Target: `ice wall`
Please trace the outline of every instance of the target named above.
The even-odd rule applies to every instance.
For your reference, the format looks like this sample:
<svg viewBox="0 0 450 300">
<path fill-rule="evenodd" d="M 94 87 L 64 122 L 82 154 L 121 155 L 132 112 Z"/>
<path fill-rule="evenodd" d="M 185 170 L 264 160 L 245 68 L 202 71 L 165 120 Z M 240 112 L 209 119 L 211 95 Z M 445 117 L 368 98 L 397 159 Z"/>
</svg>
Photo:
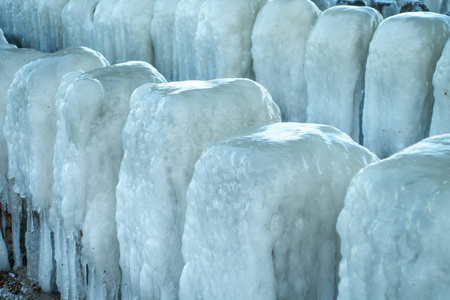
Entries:
<svg viewBox="0 0 450 300">
<path fill-rule="evenodd" d="M 77 290 L 87 290 L 87 299 L 118 299 L 120 286 L 119 247 L 116 231 L 115 215 L 116 201 L 115 196 L 120 164 L 123 154 L 121 132 L 129 111 L 129 99 L 133 91 L 142 84 L 152 82 L 165 82 L 164 78 L 151 65 L 141 62 L 130 62 L 90 71 L 79 76 L 57 97 L 58 107 L 58 120 L 54 160 L 55 193 L 57 198 L 57 209 L 60 220 L 60 239 L 61 243 L 57 249 L 56 260 L 60 269 L 58 281 L 58 286 L 63 298 L 77 298 Z M 81 267 L 78 273 L 73 270 L 66 257 L 75 257 Z M 76 251 L 73 240 L 80 242 L 81 254 Z M 83 278 L 89 278 L 85 287 L 77 287 L 76 285 L 83 282 Z M 72 252 L 67 254 L 63 251 Z"/>
<path fill-rule="evenodd" d="M 257 81 L 266 87 L 281 110 L 283 120 L 305 122 L 306 118 L 307 97 L 306 82 L 304 76 L 305 52 L 307 38 L 321 12 L 310 0 L 277 0 L 268 3 L 262 8 L 256 19 L 252 34 L 252 50 L 253 66 Z"/>
<path fill-rule="evenodd" d="M 86 71 L 107 65 L 107 61 L 98 53 L 86 48 L 79 47 L 62 50 L 29 63 L 21 68 L 17 73 L 7 94 L 7 113 L 4 128 L 4 133 L 8 148 L 8 178 L 15 180 L 14 190 L 29 201 L 30 205 L 28 211 L 28 226 L 27 253 L 29 264 L 27 270 L 29 276 L 38 279 L 44 291 L 50 291 L 52 287 L 52 274 L 53 268 L 50 223 L 49 219 L 53 205 L 52 200 L 53 169 L 52 162 L 56 133 L 56 111 L 54 97 L 65 74 L 71 71 L 80 70 Z M 35 234 L 36 240 L 29 235 L 38 229 L 40 234 Z M 38 217 L 34 214 L 32 210 L 37 211 Z M 33 261 L 37 265 L 32 265 Z"/>
<path fill-rule="evenodd" d="M 133 298 L 152 299 L 175 299 L 178 295 L 178 284 L 183 264 L 181 253 L 181 239 L 183 231 L 186 202 L 184 197 L 196 163 L 203 150 L 239 129 L 250 126 L 266 124 L 280 121 L 279 110 L 265 89 L 255 82 L 244 79 L 225 79 L 205 82 L 198 81 L 143 85 L 134 92 L 131 99 L 132 108 L 123 131 L 124 157 L 122 161 L 117 189 L 117 205 L 116 216 L 120 253 L 120 264 L 122 272 L 122 297 L 129 299 Z"/>
<path fill-rule="evenodd" d="M 450 25 L 448 16 L 431 13 L 405 13 L 386 19 L 378 28 L 370 45 L 369 54 L 367 62 L 365 100 L 363 114 L 363 123 L 364 145 L 381 157 L 386 157 L 419 141 L 428 136 L 430 127 L 431 117 L 434 100 L 432 78 L 437 61 L 450 34 Z"/>
<path fill-rule="evenodd" d="M 450 133 L 450 92 L 449 94 L 450 86 L 450 39 L 449 39 L 437 64 L 433 79 L 434 94 L 435 102 L 433 108 L 433 112 L 430 129 L 430 136 L 439 134 Z"/>
<path fill-rule="evenodd" d="M 450 199 L 450 134 L 429 138 L 389 158 L 366 168 L 353 179 L 348 190 L 343 210 L 338 218 L 337 229 L 341 238 L 341 248 L 342 258 L 340 268 L 339 299 L 380 299 L 384 298 L 401 299 L 446 299 L 450 293 L 450 274 L 447 267 L 449 262 L 450 244 L 447 233 L 450 229 L 448 200 Z"/>
<path fill-rule="evenodd" d="M 339 243 L 335 226 L 338 213 L 341 209 L 348 184 L 355 173 L 369 163 L 378 160 L 368 150 L 355 143 L 346 135 L 334 128 L 323 125 L 292 123 L 280 123 L 272 125 L 249 129 L 215 145 L 204 152 L 196 165 L 194 174 L 186 196 L 187 210 L 182 252 L 185 264 L 180 282 L 180 299 L 335 299 L 337 286 L 337 267 L 339 259 Z"/>
<path fill-rule="evenodd" d="M 368 7 L 336 6 L 325 11 L 320 17 L 310 34 L 306 48 L 305 75 L 308 93 L 307 116 L 307 122 L 331 125 L 350 135 L 356 142 L 360 142 L 360 131 L 364 93 L 364 76 L 369 44 L 377 27 L 384 18 L 374 9 Z"/>
</svg>

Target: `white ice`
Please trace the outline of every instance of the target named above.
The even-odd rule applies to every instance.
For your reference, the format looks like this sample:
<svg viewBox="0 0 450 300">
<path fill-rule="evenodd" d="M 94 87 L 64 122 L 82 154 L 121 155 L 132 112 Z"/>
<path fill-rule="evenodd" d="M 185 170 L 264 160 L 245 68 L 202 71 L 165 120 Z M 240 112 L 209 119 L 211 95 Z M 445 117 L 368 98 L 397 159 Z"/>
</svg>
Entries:
<svg viewBox="0 0 450 300">
<path fill-rule="evenodd" d="M 122 161 L 117 189 L 117 203 L 116 216 L 120 254 L 120 264 L 122 272 L 122 296 L 127 299 L 135 298 L 148 299 L 177 299 L 179 279 L 183 265 L 181 254 L 181 240 L 183 231 L 186 202 L 184 197 L 194 169 L 194 165 L 204 149 L 225 138 L 235 131 L 250 126 L 267 124 L 281 121 L 279 110 L 265 89 L 254 81 L 243 79 L 224 79 L 204 82 L 200 81 L 177 82 L 165 84 L 151 84 L 143 85 L 134 92 L 131 99 L 131 110 L 123 131 L 124 157 Z"/>
<path fill-rule="evenodd" d="M 279 107 L 284 121 L 291 121 L 306 122 L 307 93 L 304 72 L 306 42 L 309 34 L 321 12 L 310 0 L 277 0 L 268 3 L 261 9 L 256 19 L 252 34 L 252 50 L 253 66 L 257 81 L 266 87 Z"/>
<path fill-rule="evenodd" d="M 383 19 L 379 12 L 369 7 L 337 6 L 326 10 L 319 18 L 309 36 L 306 48 L 305 73 L 308 93 L 307 98 L 307 122 L 331 125 L 350 135 L 356 142 L 360 142 L 360 132 L 362 108 L 364 93 L 364 76 L 369 44 L 376 29 Z"/>
<path fill-rule="evenodd" d="M 450 20 L 447 16 L 438 14 L 417 12 L 400 14 L 387 19 L 381 23 L 376 32 L 370 45 L 367 63 L 365 86 L 365 99 L 363 113 L 363 123 L 364 145 L 381 157 L 386 157 L 415 143 L 428 136 L 429 132 L 434 99 L 433 94 L 432 76 L 443 48 L 450 34 Z"/>
<path fill-rule="evenodd" d="M 3 234 L 0 233 L 0 271 L 10 271 L 11 269 L 8 258 L 8 251 L 5 243 L 3 238 Z"/>
<path fill-rule="evenodd" d="M 345 201 L 344 208 L 338 218 L 337 229 L 341 239 L 341 247 L 342 259 L 340 265 L 339 299 L 424 299 L 447 299 L 450 292 L 450 274 L 448 270 L 450 259 L 450 239 L 448 235 L 450 228 L 450 134 L 429 138 L 387 159 L 367 167 L 352 180 Z"/>
<path fill-rule="evenodd" d="M 182 250 L 185 265 L 180 282 L 180 299 L 336 299 L 337 270 L 339 253 L 339 241 L 335 226 L 338 213 L 342 207 L 347 187 L 354 174 L 378 158 L 337 129 L 324 125 L 292 123 L 281 123 L 246 130 L 218 143 L 204 152 L 195 167 L 195 171 L 186 196 L 187 208 Z"/>
<path fill-rule="evenodd" d="M 430 135 L 437 135 L 446 133 L 450 133 L 450 40 L 449 38 L 437 64 L 435 72 L 433 76 L 434 96 L 435 100 L 433 108 L 433 112 L 430 129 Z"/>
</svg>

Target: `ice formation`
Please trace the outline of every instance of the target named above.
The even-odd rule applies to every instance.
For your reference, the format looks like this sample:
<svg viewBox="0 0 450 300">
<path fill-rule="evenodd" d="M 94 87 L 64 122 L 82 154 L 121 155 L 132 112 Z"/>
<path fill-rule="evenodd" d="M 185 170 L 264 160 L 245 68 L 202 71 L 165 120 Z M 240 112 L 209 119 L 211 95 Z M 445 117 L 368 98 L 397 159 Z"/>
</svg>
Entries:
<svg viewBox="0 0 450 300">
<path fill-rule="evenodd" d="M 356 142 L 360 142 L 360 132 L 362 108 L 364 93 L 364 76 L 369 44 L 377 27 L 382 20 L 382 16 L 374 9 L 368 7 L 336 6 L 325 11 L 320 17 L 310 34 L 306 48 L 305 75 L 308 93 L 307 122 L 331 125 L 350 135 Z"/>
<path fill-rule="evenodd" d="M 150 65 L 142 62 L 131 62 L 94 70 L 80 75 L 61 93 L 57 95 L 58 109 L 58 121 L 54 160 L 55 193 L 57 198 L 56 202 L 60 225 L 55 254 L 59 269 L 58 286 L 63 298 L 77 298 L 79 290 L 86 290 L 88 299 L 118 299 L 120 284 L 119 249 L 116 232 L 115 213 L 116 202 L 115 193 L 123 150 L 121 132 L 129 111 L 129 100 L 133 91 L 142 84 L 152 82 L 165 82 L 164 78 Z M 81 252 L 77 253 L 74 240 L 80 244 Z M 85 287 L 76 285 L 84 285 L 83 278 L 89 278 Z M 78 263 L 70 264 L 74 258 Z"/>
<path fill-rule="evenodd" d="M 431 13 L 405 13 L 387 19 L 381 23 L 376 32 L 370 45 L 367 63 L 365 86 L 365 99 L 363 113 L 363 123 L 364 145 L 381 157 L 386 157 L 419 141 L 428 136 L 429 132 L 434 99 L 433 94 L 432 76 L 443 48 L 450 34 L 450 25 L 448 16 Z"/>
<path fill-rule="evenodd" d="M 341 239 L 341 247 L 342 259 L 340 265 L 339 299 L 446 299 L 450 293 L 450 275 L 448 268 L 450 257 L 450 242 L 447 234 L 450 229 L 450 175 L 450 134 L 429 138 L 387 159 L 367 167 L 352 180 L 345 201 L 344 208 L 338 218 L 337 229 Z"/>
<path fill-rule="evenodd" d="M 4 36 L 4 34 L 1 28 L 0 29 L 0 44 L 8 44 L 8 42 Z"/>
<path fill-rule="evenodd" d="M 430 130 L 430 136 L 439 134 L 450 133 L 450 39 L 449 39 L 437 64 L 435 72 L 433 76 L 434 95 L 435 101 L 433 108 L 433 112 Z"/>
<path fill-rule="evenodd" d="M 28 210 L 27 249 L 28 264 L 27 269 L 29 276 L 38 279 L 44 291 L 49 291 L 53 289 L 52 282 L 53 270 L 51 232 L 49 227 L 53 196 L 52 192 L 53 176 L 52 160 L 56 134 L 56 111 L 54 98 L 64 75 L 69 72 L 79 70 L 86 71 L 108 65 L 107 61 L 98 53 L 86 48 L 79 47 L 62 50 L 29 63 L 21 68 L 17 73 L 7 94 L 7 113 L 4 128 L 4 133 L 8 148 L 8 179 L 15 179 L 14 190 L 30 202 Z M 37 211 L 38 215 L 33 214 L 33 210 Z"/>
<path fill-rule="evenodd" d="M 8 251 L 5 243 L 2 234 L 0 234 L 0 271 L 8 271 L 11 269 L 10 266 L 8 256 Z"/>
<path fill-rule="evenodd" d="M 182 251 L 185 264 L 180 282 L 180 299 L 334 299 L 337 286 L 337 270 L 339 255 L 339 243 L 335 225 L 338 214 L 342 207 L 347 187 L 354 174 L 377 158 L 337 129 L 324 125 L 292 123 L 281 123 L 249 129 L 215 145 L 204 152 L 195 167 L 195 171 L 186 195 L 187 209 Z"/>
<path fill-rule="evenodd" d="M 250 126 L 267 124 L 281 121 L 279 110 L 265 89 L 255 82 L 244 79 L 223 79 L 204 82 L 198 81 L 143 85 L 134 92 L 130 100 L 132 107 L 123 132 L 124 156 L 122 161 L 117 189 L 117 206 L 116 215 L 118 240 L 120 245 L 120 264 L 122 272 L 122 297 L 127 298 L 164 299 L 175 299 L 178 294 L 178 285 L 183 263 L 181 255 L 181 241 L 184 224 L 186 191 L 194 169 L 194 165 L 204 149 L 225 138 L 235 131 Z"/>
<path fill-rule="evenodd" d="M 284 121 L 291 121 L 306 122 L 307 93 L 304 72 L 306 42 L 309 34 L 321 12 L 310 0 L 277 0 L 268 3 L 261 9 L 256 19 L 252 34 L 252 48 L 253 66 L 257 81 L 266 87 L 279 107 Z"/>
</svg>

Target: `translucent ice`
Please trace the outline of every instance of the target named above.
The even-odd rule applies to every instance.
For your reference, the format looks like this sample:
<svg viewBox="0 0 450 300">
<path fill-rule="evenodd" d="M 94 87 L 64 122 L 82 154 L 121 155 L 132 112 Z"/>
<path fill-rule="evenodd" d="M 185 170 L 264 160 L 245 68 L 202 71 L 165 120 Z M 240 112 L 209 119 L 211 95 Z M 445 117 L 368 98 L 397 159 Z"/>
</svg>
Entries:
<svg viewBox="0 0 450 300">
<path fill-rule="evenodd" d="M 450 133 L 450 39 L 449 39 L 437 64 L 435 72 L 433 76 L 434 96 L 435 100 L 430 130 L 430 136 L 439 134 Z"/>
<path fill-rule="evenodd" d="M 341 247 L 342 259 L 340 265 L 339 299 L 446 299 L 450 293 L 450 273 L 448 269 L 450 258 L 450 240 L 448 234 L 450 227 L 450 134 L 429 138 L 387 159 L 367 167 L 352 179 L 345 201 L 344 208 L 338 218 L 337 229 L 341 239 Z"/>
<path fill-rule="evenodd" d="M 252 48 L 253 66 L 257 81 L 266 87 L 281 110 L 283 120 L 305 122 L 306 118 L 307 94 L 304 72 L 306 42 L 309 34 L 320 14 L 320 10 L 309 0 L 277 0 L 268 3 L 261 9 L 256 19 L 252 34 Z"/>
<path fill-rule="evenodd" d="M 305 73 L 308 91 L 307 122 L 331 125 L 350 135 L 356 142 L 360 141 L 361 112 L 364 93 L 364 76 L 369 44 L 377 27 L 382 20 L 382 16 L 374 9 L 367 7 L 343 6 L 336 6 L 327 10 L 321 15 L 309 36 L 306 50 Z"/>
<path fill-rule="evenodd" d="M 134 92 L 130 100 L 132 107 L 123 132 L 124 156 L 122 161 L 117 189 L 117 205 L 116 216 L 120 253 L 120 264 L 122 272 L 122 297 L 129 299 L 133 298 L 152 299 L 176 299 L 178 295 L 178 284 L 183 264 L 181 253 L 181 241 L 184 225 L 186 191 L 194 169 L 194 165 L 204 149 L 225 138 L 235 131 L 249 126 L 266 124 L 280 121 L 279 110 L 265 89 L 255 82 L 244 79 L 226 79 L 205 82 L 197 81 L 143 85 Z"/>
<path fill-rule="evenodd" d="M 3 237 L 3 236 L 0 232 L 0 271 L 8 271 L 11 269 L 10 266 L 8 258 L 8 251 L 5 243 Z"/>
<path fill-rule="evenodd" d="M 355 143 L 346 135 L 334 128 L 324 125 L 289 123 L 281 123 L 249 129 L 215 145 L 204 152 L 195 167 L 195 171 L 186 196 L 187 208 L 182 250 L 185 265 L 180 282 L 180 299 L 334 299 L 336 295 L 337 270 L 339 254 L 339 241 L 335 227 L 337 216 L 342 207 L 347 187 L 354 174 L 369 163 L 378 160 L 368 150 Z"/>
<path fill-rule="evenodd" d="M 4 34 L 1 28 L 0 29 L 0 44 L 8 44 L 8 42 L 4 36 Z"/>
<path fill-rule="evenodd" d="M 444 46 L 450 34 L 450 19 L 446 16 L 433 13 L 426 13 L 419 12 L 401 14 L 387 19 L 381 23 L 376 32 L 370 45 L 367 63 L 365 86 L 365 99 L 363 113 L 363 123 L 364 145 L 381 157 L 386 157 L 427 137 L 429 133 L 432 111 L 434 101 L 432 79 L 436 64 L 442 52 Z"/>
</svg>

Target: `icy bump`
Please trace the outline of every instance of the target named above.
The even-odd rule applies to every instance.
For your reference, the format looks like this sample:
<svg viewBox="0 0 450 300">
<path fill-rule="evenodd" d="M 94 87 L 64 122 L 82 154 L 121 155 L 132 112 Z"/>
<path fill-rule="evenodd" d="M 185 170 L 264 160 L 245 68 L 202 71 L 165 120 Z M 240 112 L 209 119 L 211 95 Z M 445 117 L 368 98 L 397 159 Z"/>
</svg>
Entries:
<svg viewBox="0 0 450 300">
<path fill-rule="evenodd" d="M 433 108 L 433 112 L 430 129 L 430 136 L 439 134 L 450 133 L 450 59 L 450 38 L 445 45 L 442 55 L 437 63 L 436 69 L 433 78 L 434 94 L 435 102 Z"/>
<path fill-rule="evenodd" d="M 253 66 L 257 81 L 266 87 L 279 107 L 284 121 L 306 122 L 307 90 L 304 74 L 305 52 L 307 38 L 321 12 L 310 0 L 278 0 L 267 3 L 258 13 L 252 33 L 252 50 Z"/>
<path fill-rule="evenodd" d="M 146 62 L 131 62 L 94 70 L 80 75 L 60 95 L 58 109 L 58 122 L 54 160 L 55 192 L 60 208 L 62 238 L 81 240 L 81 255 L 78 259 L 82 265 L 86 264 L 88 268 L 82 267 L 83 274 L 77 274 L 82 278 L 69 278 L 72 287 L 84 278 L 90 277 L 86 288 L 88 299 L 118 299 L 120 284 L 119 253 L 115 219 L 116 197 L 116 188 L 123 151 L 121 133 L 129 111 L 129 100 L 132 93 L 136 88 L 145 83 L 158 83 L 165 82 L 165 78 Z M 62 269 L 70 267 L 63 254 L 58 254 L 57 258 L 62 262 L 57 266 Z M 69 257 L 76 256 L 76 250 L 68 245 L 60 245 L 59 251 L 72 251 Z M 60 278 L 60 287 L 68 297 L 69 283 Z M 70 271 L 61 269 L 61 275 Z M 82 237 L 78 236 L 81 229 Z"/>
<path fill-rule="evenodd" d="M 256 128 L 248 129 L 216 144 L 203 153 L 196 165 L 194 174 L 186 195 L 187 209 L 182 251 L 185 264 L 180 282 L 180 299 L 332 299 L 336 297 L 337 268 L 339 255 L 339 241 L 335 226 L 338 214 L 342 207 L 347 187 L 354 174 L 377 158 L 366 149 L 353 142 L 351 138 L 334 128 L 325 125 L 290 123 L 280 123 Z"/>
<path fill-rule="evenodd" d="M 313 123 L 326 124 L 335 127 L 351 136 L 356 142 L 360 142 L 360 133 L 362 106 L 364 95 L 364 76 L 369 44 L 376 29 L 383 18 L 376 10 L 368 7 L 336 6 L 325 11 L 320 17 L 310 34 L 306 48 L 305 73 L 308 93 L 307 116 L 307 123 Z M 389 47 L 388 43 L 383 47 Z"/>
<path fill-rule="evenodd" d="M 376 32 L 370 45 L 367 63 L 365 86 L 365 99 L 363 113 L 363 123 L 364 145 L 381 157 L 386 157 L 415 143 L 428 136 L 430 128 L 431 118 L 434 100 L 433 93 L 432 77 L 438 60 L 450 33 L 449 17 L 440 14 L 419 12 L 401 14 L 387 19 L 381 23 Z"/>
<path fill-rule="evenodd" d="M 134 92 L 131 99 L 131 110 L 123 131 L 124 157 L 122 161 L 117 189 L 117 203 L 116 216 L 120 254 L 120 264 L 122 272 L 122 297 L 127 298 L 171 299 L 178 298 L 178 284 L 183 264 L 181 253 L 181 241 L 184 224 L 186 190 L 194 170 L 194 164 L 206 148 L 227 137 L 235 131 L 246 127 L 267 124 L 281 121 L 279 110 L 267 92 L 261 85 L 246 79 L 224 79 L 205 82 L 195 81 L 143 85 Z"/>
<path fill-rule="evenodd" d="M 450 204 L 450 134 L 429 138 L 387 159 L 367 167 L 352 180 L 345 201 L 344 208 L 338 218 L 337 229 L 341 238 L 341 247 L 342 259 L 340 266 L 339 299 L 428 299 L 446 299 L 450 293 L 450 275 L 448 268 L 450 261 L 450 241 L 448 235 L 450 228 Z"/>
<path fill-rule="evenodd" d="M 251 46 L 251 37 L 253 25 L 257 14 L 260 9 L 268 0 L 229 0 L 227 1 L 217 0 L 204 1 L 201 7 L 198 18 L 198 25 L 195 40 L 197 78 L 190 78 L 206 80 L 218 78 L 238 77 L 247 78 L 254 78 L 254 73 L 252 69 Z"/>
</svg>

